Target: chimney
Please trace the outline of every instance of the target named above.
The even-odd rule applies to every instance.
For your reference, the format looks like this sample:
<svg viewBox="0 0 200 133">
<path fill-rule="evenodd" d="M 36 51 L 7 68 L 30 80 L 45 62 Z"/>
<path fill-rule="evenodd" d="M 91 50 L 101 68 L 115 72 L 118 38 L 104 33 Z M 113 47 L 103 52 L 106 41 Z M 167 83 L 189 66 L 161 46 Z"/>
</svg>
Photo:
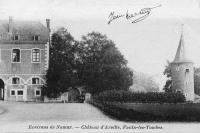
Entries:
<svg viewBox="0 0 200 133">
<path fill-rule="evenodd" d="M 50 26 L 50 19 L 46 19 L 46 25 L 49 30 L 49 33 L 51 31 Z"/>
<path fill-rule="evenodd" d="M 12 33 L 13 29 L 13 18 L 14 17 L 10 16 L 9 17 L 8 30 L 9 33 Z"/>
</svg>

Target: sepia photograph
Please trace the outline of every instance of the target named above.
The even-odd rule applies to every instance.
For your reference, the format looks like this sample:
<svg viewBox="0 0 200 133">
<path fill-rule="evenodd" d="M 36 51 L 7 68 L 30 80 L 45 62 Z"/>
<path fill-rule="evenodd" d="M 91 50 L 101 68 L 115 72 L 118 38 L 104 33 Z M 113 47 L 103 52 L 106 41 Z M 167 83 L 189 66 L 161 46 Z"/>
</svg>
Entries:
<svg viewBox="0 0 200 133">
<path fill-rule="evenodd" d="M 150 132 L 161 133 L 173 133 L 180 132 L 185 133 L 189 132 L 194 133 L 199 132 L 200 128 L 200 6 L 200 0 L 106 0 L 0 0 L 0 133 L 94 133 L 146 133 Z"/>
</svg>

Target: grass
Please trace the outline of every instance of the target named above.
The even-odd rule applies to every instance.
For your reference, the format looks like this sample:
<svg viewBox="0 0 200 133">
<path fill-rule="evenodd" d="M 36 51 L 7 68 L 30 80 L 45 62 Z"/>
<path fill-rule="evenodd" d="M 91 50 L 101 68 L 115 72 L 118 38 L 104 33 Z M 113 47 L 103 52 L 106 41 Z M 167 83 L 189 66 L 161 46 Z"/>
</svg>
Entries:
<svg viewBox="0 0 200 133">
<path fill-rule="evenodd" d="M 152 121 L 159 122 L 200 122 L 200 104 L 198 103 L 193 104 L 191 103 L 182 103 L 172 104 L 166 103 L 168 104 L 163 104 L 151 103 L 153 104 L 147 103 L 129 103 L 109 102 L 100 102 L 94 101 L 90 103 L 99 108 L 105 113 L 113 118 L 124 121 L 133 121 L 148 122 Z"/>
</svg>

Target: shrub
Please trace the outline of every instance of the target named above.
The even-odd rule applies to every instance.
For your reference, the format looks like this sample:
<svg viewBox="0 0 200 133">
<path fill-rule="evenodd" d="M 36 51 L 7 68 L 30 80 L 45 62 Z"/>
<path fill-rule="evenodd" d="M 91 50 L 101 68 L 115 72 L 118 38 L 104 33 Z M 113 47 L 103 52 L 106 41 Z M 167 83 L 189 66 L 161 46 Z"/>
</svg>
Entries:
<svg viewBox="0 0 200 133">
<path fill-rule="evenodd" d="M 144 92 L 133 93 L 128 91 L 122 90 L 107 90 L 109 91 L 105 91 L 98 94 L 100 95 L 98 95 L 93 98 L 99 101 L 112 102 L 134 102 L 151 103 L 178 103 L 185 102 L 185 98 L 183 94 L 182 93 L 166 92 L 152 92 L 142 93 Z"/>
</svg>

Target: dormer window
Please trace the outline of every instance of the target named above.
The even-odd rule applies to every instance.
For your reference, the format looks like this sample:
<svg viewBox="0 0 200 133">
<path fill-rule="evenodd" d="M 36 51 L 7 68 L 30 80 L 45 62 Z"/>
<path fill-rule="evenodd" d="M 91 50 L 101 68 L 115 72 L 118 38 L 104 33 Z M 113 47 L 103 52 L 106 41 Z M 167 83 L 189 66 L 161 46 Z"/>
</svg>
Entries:
<svg viewBox="0 0 200 133">
<path fill-rule="evenodd" d="M 14 35 L 13 38 L 13 40 L 19 40 L 19 35 Z"/>
<path fill-rule="evenodd" d="M 37 35 L 33 36 L 33 40 L 36 41 L 40 40 L 39 39 L 39 37 L 40 36 Z"/>
</svg>

